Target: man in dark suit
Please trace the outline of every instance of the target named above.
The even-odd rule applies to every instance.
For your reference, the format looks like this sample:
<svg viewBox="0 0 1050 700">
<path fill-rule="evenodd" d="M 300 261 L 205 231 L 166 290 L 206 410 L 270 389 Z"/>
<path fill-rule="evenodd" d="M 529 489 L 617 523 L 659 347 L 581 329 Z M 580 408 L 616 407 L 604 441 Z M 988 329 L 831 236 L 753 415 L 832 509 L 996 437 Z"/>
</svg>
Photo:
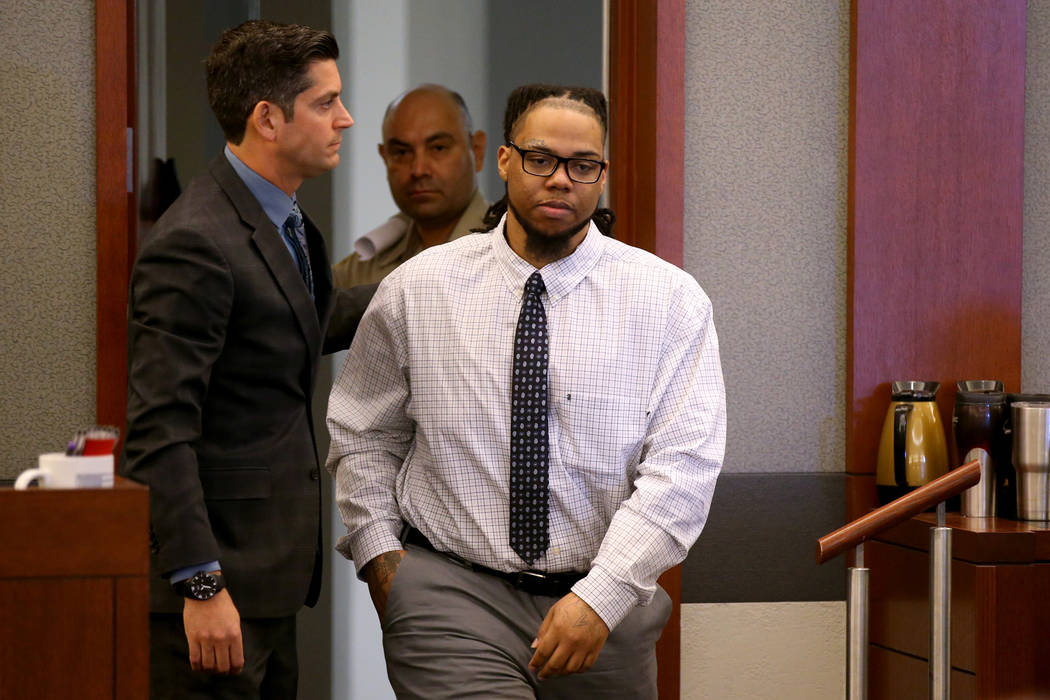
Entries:
<svg viewBox="0 0 1050 700">
<path fill-rule="evenodd" d="M 331 34 L 301 26 L 252 21 L 223 33 L 206 64 L 209 102 L 226 135 L 227 149 L 185 191 L 142 241 L 130 287 L 128 432 L 122 473 L 151 487 L 151 694 L 155 697 L 295 697 L 296 685 L 295 613 L 317 600 L 321 569 L 319 461 L 315 443 L 311 402 L 321 351 L 346 347 L 374 288 L 333 290 L 323 238 L 300 210 L 294 194 L 303 181 L 337 165 L 342 131 L 354 122 L 341 102 L 337 43 Z"/>
</svg>

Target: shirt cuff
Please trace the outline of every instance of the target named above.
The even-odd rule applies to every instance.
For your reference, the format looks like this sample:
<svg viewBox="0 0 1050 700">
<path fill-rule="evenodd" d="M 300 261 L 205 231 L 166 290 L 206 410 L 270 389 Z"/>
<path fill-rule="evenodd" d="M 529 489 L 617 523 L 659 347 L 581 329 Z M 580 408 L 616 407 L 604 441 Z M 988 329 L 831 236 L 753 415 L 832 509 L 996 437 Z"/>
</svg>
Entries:
<svg viewBox="0 0 1050 700">
<path fill-rule="evenodd" d="M 633 588 L 616 580 L 601 568 L 593 567 L 587 576 L 573 586 L 572 591 L 592 608 L 601 618 L 611 632 L 639 603 L 637 595 Z"/>
<path fill-rule="evenodd" d="M 369 561 L 386 552 L 401 550 L 403 546 L 400 540 L 400 531 L 403 523 L 387 520 L 383 520 L 370 524 L 353 535 L 344 536 L 336 547 L 343 555 L 353 559 L 359 579 L 361 577 L 361 570 Z"/>
<path fill-rule="evenodd" d="M 177 570 L 171 573 L 168 577 L 169 583 L 173 584 L 190 578 L 197 573 L 204 572 L 216 571 L 221 569 L 218 560 L 213 561 L 186 567 Z"/>
</svg>

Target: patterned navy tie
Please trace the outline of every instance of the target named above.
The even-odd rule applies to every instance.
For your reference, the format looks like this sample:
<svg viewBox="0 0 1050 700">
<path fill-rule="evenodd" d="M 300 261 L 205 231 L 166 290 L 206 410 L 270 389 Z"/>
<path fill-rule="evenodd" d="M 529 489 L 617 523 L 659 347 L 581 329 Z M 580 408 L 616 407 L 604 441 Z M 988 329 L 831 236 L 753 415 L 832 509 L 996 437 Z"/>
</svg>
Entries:
<svg viewBox="0 0 1050 700">
<path fill-rule="evenodd" d="M 509 537 L 511 547 L 530 567 L 549 547 L 548 517 L 549 507 L 547 402 L 548 346 L 546 318 L 540 297 L 545 288 L 540 272 L 534 272 L 527 281 L 515 335 L 512 392 L 510 470 L 510 510 Z"/>
<path fill-rule="evenodd" d="M 311 296 L 314 291 L 311 266 L 309 257 L 304 225 L 301 211 L 297 203 L 293 201 L 293 207 L 285 223 L 282 234 L 291 245 L 297 267 Z"/>
</svg>

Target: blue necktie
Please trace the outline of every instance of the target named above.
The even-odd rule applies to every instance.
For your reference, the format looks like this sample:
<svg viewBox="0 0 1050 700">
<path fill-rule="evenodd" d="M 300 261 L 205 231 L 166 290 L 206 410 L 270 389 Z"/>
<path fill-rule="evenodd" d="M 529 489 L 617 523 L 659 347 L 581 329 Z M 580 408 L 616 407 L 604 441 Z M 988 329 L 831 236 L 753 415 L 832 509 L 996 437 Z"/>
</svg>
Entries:
<svg viewBox="0 0 1050 700">
<path fill-rule="evenodd" d="M 549 451 L 547 413 L 548 346 L 546 318 L 540 296 L 546 290 L 540 272 L 534 272 L 527 281 L 515 335 L 512 392 L 510 463 L 510 511 L 509 536 L 511 548 L 530 566 L 545 553 L 549 545 L 548 519 L 549 511 Z"/>
<path fill-rule="evenodd" d="M 300 208 L 297 203 L 293 203 L 293 208 L 286 220 L 282 233 L 291 246 L 297 267 L 309 293 L 313 296 L 314 291 L 312 274 L 303 220 Z"/>
</svg>

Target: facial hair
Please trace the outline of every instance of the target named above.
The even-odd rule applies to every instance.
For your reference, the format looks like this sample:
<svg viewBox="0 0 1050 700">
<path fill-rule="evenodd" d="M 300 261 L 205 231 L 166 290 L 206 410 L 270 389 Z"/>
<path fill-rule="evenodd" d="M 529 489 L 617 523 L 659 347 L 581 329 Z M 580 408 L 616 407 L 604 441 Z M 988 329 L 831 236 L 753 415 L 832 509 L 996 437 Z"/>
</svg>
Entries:
<svg viewBox="0 0 1050 700">
<path fill-rule="evenodd" d="M 526 234 L 525 247 L 527 253 L 535 259 L 547 263 L 553 262 L 566 257 L 574 251 L 569 247 L 573 237 L 589 225 L 594 211 L 579 223 L 553 233 L 545 233 L 534 226 L 521 215 L 508 196 L 507 201 L 508 207 Z"/>
</svg>

